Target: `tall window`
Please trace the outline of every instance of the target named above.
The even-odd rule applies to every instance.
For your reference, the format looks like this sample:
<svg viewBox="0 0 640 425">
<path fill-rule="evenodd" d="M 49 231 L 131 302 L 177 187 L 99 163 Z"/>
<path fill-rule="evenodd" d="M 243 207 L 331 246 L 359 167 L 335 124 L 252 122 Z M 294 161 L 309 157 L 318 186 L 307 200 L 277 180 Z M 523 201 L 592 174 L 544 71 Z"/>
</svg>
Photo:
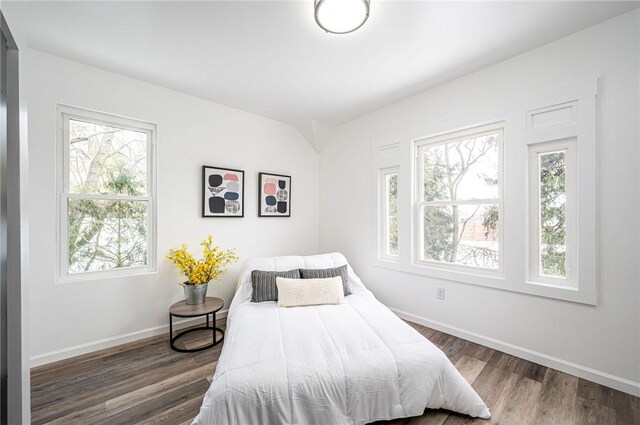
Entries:
<svg viewBox="0 0 640 425">
<path fill-rule="evenodd" d="M 397 167 L 381 169 L 380 173 L 381 227 L 381 233 L 382 237 L 381 246 L 381 258 L 394 259 L 399 255 L 398 238 L 398 171 Z"/>
<path fill-rule="evenodd" d="M 576 246 L 575 235 L 576 231 L 575 156 L 575 139 L 529 146 L 530 168 L 530 268 L 531 280 L 543 283 L 566 285 L 573 285 L 573 270 L 575 270 Z"/>
<path fill-rule="evenodd" d="M 154 148 L 155 126 L 151 124 L 94 112 L 59 106 L 62 148 L 61 199 L 61 273 L 61 277 L 94 273 L 147 271 L 155 266 L 154 243 L 154 163 L 153 156 Z"/>
<path fill-rule="evenodd" d="M 416 176 L 417 187 L 418 239 L 417 259 L 419 263 L 497 270 L 501 268 L 500 250 L 502 167 L 501 154 L 502 126 L 487 126 L 418 141 Z"/>
</svg>

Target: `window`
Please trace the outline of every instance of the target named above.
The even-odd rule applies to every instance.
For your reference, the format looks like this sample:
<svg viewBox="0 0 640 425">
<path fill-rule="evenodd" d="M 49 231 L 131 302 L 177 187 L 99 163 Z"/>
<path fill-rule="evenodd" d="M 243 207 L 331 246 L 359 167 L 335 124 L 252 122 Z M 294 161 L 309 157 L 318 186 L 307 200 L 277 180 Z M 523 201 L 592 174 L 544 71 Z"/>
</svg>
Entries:
<svg viewBox="0 0 640 425">
<path fill-rule="evenodd" d="M 151 124 L 94 112 L 60 106 L 59 110 L 62 159 L 62 169 L 60 185 L 60 277 L 90 276 L 96 273 L 127 273 L 152 270 L 155 266 L 154 223 L 154 148 L 155 126 Z"/>
<path fill-rule="evenodd" d="M 381 248 L 381 257 L 389 259 L 397 258 L 399 253 L 398 249 L 398 172 L 397 167 L 380 170 L 381 210 L 381 221 L 382 231 L 379 233 L 382 235 Z"/>
<path fill-rule="evenodd" d="M 457 132 L 438 137 L 416 141 L 417 161 L 416 173 L 417 191 L 417 262 L 426 265 L 473 268 L 494 271 L 501 269 L 500 243 L 501 227 L 502 171 L 501 148 L 503 129 L 495 125 Z"/>
<path fill-rule="evenodd" d="M 576 253 L 576 201 L 575 139 L 552 142 L 529 146 L 530 170 L 530 280 L 535 282 L 568 286 L 574 286 L 576 280 L 574 276 Z"/>
<path fill-rule="evenodd" d="M 372 138 L 371 201 L 379 219 L 371 221 L 372 242 L 371 257 L 376 267 L 399 272 L 592 305 L 598 303 L 597 202 L 597 79 L 586 79 L 515 98 L 495 99 L 487 96 L 487 108 L 464 107 L 465 114 L 436 113 L 422 124 L 389 129 Z M 392 205 L 392 182 L 399 196 Z M 413 178 L 393 180 L 393 174 Z M 397 227 L 397 242 L 389 237 Z M 488 124 L 469 125 L 471 120 Z"/>
</svg>

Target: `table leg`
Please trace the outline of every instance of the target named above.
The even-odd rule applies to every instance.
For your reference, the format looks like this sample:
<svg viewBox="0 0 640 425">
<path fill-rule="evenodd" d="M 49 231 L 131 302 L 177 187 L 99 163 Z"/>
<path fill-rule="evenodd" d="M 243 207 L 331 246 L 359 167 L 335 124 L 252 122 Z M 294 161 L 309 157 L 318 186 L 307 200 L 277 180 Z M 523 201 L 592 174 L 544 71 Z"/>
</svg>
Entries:
<svg viewBox="0 0 640 425">
<path fill-rule="evenodd" d="M 172 317 L 174 317 L 170 314 L 169 313 L 170 321 L 170 346 L 173 350 L 175 348 L 173 342 L 173 338 L 172 321 Z"/>
<path fill-rule="evenodd" d="M 217 342 L 216 323 L 215 316 L 216 312 L 212 313 L 213 327 L 212 325 L 213 331 L 213 344 L 215 345 Z"/>
</svg>

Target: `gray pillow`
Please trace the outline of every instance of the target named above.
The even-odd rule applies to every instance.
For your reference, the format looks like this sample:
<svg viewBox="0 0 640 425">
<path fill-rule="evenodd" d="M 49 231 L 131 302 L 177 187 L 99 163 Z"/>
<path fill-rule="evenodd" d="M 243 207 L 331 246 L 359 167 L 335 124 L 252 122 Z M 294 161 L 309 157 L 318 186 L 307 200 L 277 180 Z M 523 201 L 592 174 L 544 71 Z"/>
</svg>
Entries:
<svg viewBox="0 0 640 425">
<path fill-rule="evenodd" d="M 278 301 L 278 293 L 276 283 L 276 277 L 282 277 L 294 279 L 300 279 L 300 272 L 298 268 L 293 270 L 285 271 L 270 271 L 254 270 L 251 272 L 252 290 L 252 302 Z"/>
<path fill-rule="evenodd" d="M 346 296 L 351 294 L 350 288 L 348 284 L 348 265 L 338 267 L 334 268 L 320 269 L 300 269 L 300 272 L 302 279 L 320 278 L 329 278 L 338 276 L 342 277 L 344 294 Z"/>
</svg>

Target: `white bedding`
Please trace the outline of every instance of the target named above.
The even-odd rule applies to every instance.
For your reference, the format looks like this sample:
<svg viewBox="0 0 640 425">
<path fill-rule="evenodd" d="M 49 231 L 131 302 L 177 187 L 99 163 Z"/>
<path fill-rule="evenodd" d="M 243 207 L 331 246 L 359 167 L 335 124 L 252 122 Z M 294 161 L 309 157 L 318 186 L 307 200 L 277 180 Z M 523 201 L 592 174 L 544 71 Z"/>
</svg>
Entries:
<svg viewBox="0 0 640 425">
<path fill-rule="evenodd" d="M 200 425 L 337 424 L 365 424 L 373 421 L 421 415 L 425 408 L 443 408 L 482 418 L 491 417 L 487 406 L 441 351 L 377 300 L 349 267 L 349 279 L 352 295 L 345 297 L 344 304 L 286 308 L 278 308 L 275 302 L 251 303 L 251 270 L 288 270 L 298 268 L 327 268 L 348 264 L 342 254 L 335 253 L 314 256 L 257 258 L 246 261 L 240 274 L 237 290 L 229 311 L 225 341 L 211 386 L 205 395 L 201 409 L 193 424 Z"/>
</svg>

